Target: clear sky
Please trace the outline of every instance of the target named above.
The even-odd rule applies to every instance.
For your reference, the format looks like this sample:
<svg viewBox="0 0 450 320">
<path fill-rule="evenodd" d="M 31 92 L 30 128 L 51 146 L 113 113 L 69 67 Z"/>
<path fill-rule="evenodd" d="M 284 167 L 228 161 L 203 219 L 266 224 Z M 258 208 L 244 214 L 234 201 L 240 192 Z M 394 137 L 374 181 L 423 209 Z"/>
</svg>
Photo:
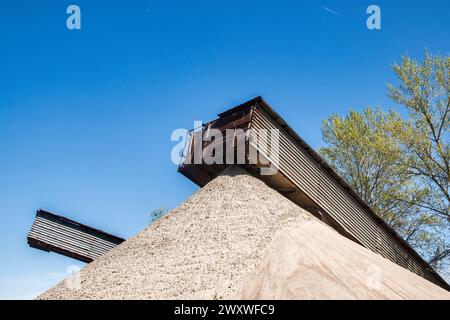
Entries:
<svg viewBox="0 0 450 320">
<path fill-rule="evenodd" d="M 321 144 L 320 123 L 333 112 L 346 113 L 351 107 L 358 110 L 368 105 L 403 110 L 392 104 L 386 96 L 385 82 L 396 82 L 390 66 L 405 53 L 421 58 L 426 47 L 433 52 L 449 53 L 450 49 L 450 4 L 449 0 L 403 1 L 299 0 L 295 1 L 229 0 L 154 1 L 16 0 L 1 3 L 0 15 L 0 298 L 32 298 L 64 277 L 68 265 L 84 265 L 68 258 L 31 249 L 25 242 L 37 208 L 47 209 L 123 237 L 130 237 L 148 225 L 150 211 L 161 206 L 175 207 L 196 190 L 196 186 L 178 173 L 170 158 L 172 131 L 177 128 L 192 128 L 194 120 L 212 120 L 218 113 L 261 94 L 307 142 L 317 149 Z M 368 30 L 366 8 L 371 4 L 379 4 L 382 14 L 382 30 Z M 66 9 L 71 3 L 81 7 L 81 30 L 68 30 L 66 26 Z"/>
</svg>

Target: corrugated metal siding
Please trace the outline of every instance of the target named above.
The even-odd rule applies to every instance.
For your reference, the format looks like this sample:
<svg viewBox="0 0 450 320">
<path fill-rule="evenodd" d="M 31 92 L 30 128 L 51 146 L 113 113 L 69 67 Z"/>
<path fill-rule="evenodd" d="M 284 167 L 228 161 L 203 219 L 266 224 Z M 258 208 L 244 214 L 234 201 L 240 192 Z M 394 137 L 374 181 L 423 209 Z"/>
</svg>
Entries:
<svg viewBox="0 0 450 320">
<path fill-rule="evenodd" d="M 80 224 L 68 219 L 42 211 L 38 211 L 34 222 L 28 234 L 28 240 L 29 244 L 40 249 L 48 251 L 53 251 L 87 262 L 89 262 L 103 255 L 119 244 L 124 241 L 124 239 L 110 235 L 99 230 Z"/>
<path fill-rule="evenodd" d="M 261 108 L 256 107 L 253 112 L 251 132 L 252 139 L 250 143 L 266 156 L 270 158 L 268 150 L 263 147 L 264 143 L 255 146 L 254 141 L 265 136 L 257 134 L 259 129 L 280 129 L 280 149 L 278 166 L 280 171 L 289 178 L 294 185 L 300 189 L 344 228 L 348 232 L 364 246 L 392 261 L 430 280 L 434 280 L 427 269 L 414 257 L 403 248 L 397 240 L 385 229 L 380 227 L 375 219 L 327 172 L 277 123 Z M 270 147 L 270 142 L 262 141 L 267 143 Z"/>
</svg>

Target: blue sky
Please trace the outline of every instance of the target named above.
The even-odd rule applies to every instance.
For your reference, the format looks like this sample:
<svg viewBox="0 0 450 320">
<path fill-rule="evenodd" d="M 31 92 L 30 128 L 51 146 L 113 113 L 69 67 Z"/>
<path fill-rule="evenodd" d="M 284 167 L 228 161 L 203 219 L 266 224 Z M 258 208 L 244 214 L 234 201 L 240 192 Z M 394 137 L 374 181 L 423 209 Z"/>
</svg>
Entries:
<svg viewBox="0 0 450 320">
<path fill-rule="evenodd" d="M 402 109 L 392 104 L 386 96 L 385 82 L 396 82 L 390 66 L 405 53 L 421 58 L 426 47 L 433 52 L 450 52 L 450 4 L 447 0 L 419 1 L 262 1 L 232 0 L 150 1 L 18 0 L 2 3 L 0 11 L 0 278 L 0 298 L 32 298 L 64 277 L 68 266 L 82 264 L 68 258 L 31 249 L 26 245 L 26 236 L 38 207 L 50 210 L 124 237 L 129 237 L 148 225 L 150 211 L 161 206 L 175 207 L 196 190 L 196 186 L 179 174 L 170 159 L 171 133 L 175 128 L 191 128 L 194 120 L 212 120 L 218 113 L 261 94 L 307 142 L 317 149 L 321 144 L 320 123 L 333 112 L 344 113 L 351 108 L 359 110 L 368 105 Z M 371 4 L 379 4 L 382 14 L 382 30 L 372 32 L 366 28 L 366 8 Z M 71 3 L 81 7 L 82 29 L 69 31 L 66 27 L 66 9 Z"/>
</svg>

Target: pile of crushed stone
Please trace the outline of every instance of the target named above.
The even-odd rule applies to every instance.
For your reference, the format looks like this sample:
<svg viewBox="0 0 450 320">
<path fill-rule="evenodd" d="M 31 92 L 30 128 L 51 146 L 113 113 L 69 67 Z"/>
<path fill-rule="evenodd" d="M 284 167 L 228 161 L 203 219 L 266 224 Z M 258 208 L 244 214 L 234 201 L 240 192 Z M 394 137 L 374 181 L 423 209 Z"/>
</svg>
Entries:
<svg viewBox="0 0 450 320">
<path fill-rule="evenodd" d="M 218 177 L 205 186 L 185 202 L 144 230 L 85 267 L 79 272 L 80 286 L 74 286 L 65 280 L 41 295 L 37 299 L 404 299 L 450 299 L 449 292 L 345 238 L 304 210 L 239 167 L 229 167 Z"/>
</svg>

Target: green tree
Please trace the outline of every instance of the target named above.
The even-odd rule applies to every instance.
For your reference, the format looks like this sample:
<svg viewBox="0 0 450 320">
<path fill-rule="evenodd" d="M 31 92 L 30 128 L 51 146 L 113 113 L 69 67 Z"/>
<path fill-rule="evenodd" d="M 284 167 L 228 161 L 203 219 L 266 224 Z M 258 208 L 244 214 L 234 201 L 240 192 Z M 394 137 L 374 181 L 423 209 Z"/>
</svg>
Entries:
<svg viewBox="0 0 450 320">
<path fill-rule="evenodd" d="M 388 223 L 438 270 L 444 273 L 450 262 L 449 167 L 449 91 L 450 61 L 448 56 L 431 55 L 427 52 L 422 63 L 405 56 L 400 65 L 396 64 L 392 67 L 400 80 L 399 86 L 388 85 L 390 97 L 396 102 L 404 106 L 409 113 L 406 120 L 394 111 L 385 112 L 380 109 L 365 108 L 363 112 L 350 111 L 346 116 L 331 115 L 322 125 L 322 133 L 326 146 L 318 150 L 337 170 L 356 192 Z"/>
<path fill-rule="evenodd" d="M 407 56 L 403 57 L 401 65 L 395 64 L 393 68 L 401 83 L 398 87 L 388 84 L 389 96 L 397 103 L 405 106 L 408 112 L 408 120 L 399 123 L 393 129 L 396 138 L 401 144 L 406 157 L 406 163 L 409 168 L 409 173 L 419 178 L 421 183 L 425 185 L 429 192 L 428 198 L 420 204 L 425 209 L 444 218 L 450 223 L 450 194 L 449 190 L 450 174 L 450 56 L 431 55 L 427 50 L 423 63 Z"/>
<path fill-rule="evenodd" d="M 405 164 L 406 158 L 401 146 L 393 137 L 390 128 L 402 121 L 399 115 L 392 111 L 386 113 L 379 109 L 366 108 L 360 113 L 352 110 L 348 115 L 341 117 L 335 114 L 323 122 L 322 133 L 327 146 L 318 150 L 337 170 L 349 184 L 374 210 L 381 217 L 388 223 L 406 240 L 415 248 L 430 255 L 434 249 L 434 244 L 438 240 L 434 228 L 441 226 L 441 220 L 423 211 L 416 203 L 421 203 L 427 196 L 427 190 L 417 185 L 415 175 L 405 174 L 408 168 Z"/>
<path fill-rule="evenodd" d="M 154 210 L 150 212 L 150 224 L 156 221 L 169 212 L 169 209 L 168 209 L 164 207 L 160 207 L 160 208 Z"/>
</svg>

